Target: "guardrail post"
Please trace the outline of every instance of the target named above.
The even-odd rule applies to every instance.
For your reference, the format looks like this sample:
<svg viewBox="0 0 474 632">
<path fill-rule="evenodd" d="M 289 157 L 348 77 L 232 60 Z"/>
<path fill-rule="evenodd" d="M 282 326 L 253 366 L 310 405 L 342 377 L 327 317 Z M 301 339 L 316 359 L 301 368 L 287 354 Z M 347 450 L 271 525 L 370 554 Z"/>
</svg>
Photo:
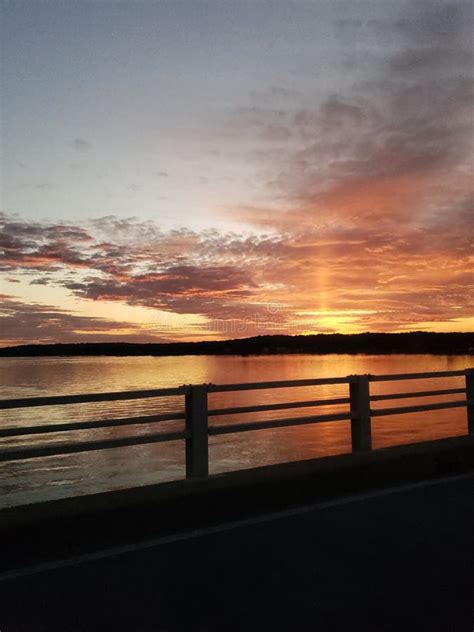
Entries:
<svg viewBox="0 0 474 632">
<path fill-rule="evenodd" d="M 370 402 L 369 383 L 369 375 L 354 375 L 350 377 L 349 387 L 350 395 L 351 428 L 352 448 L 353 452 L 369 451 L 372 449 L 371 430 Z"/>
<path fill-rule="evenodd" d="M 474 435 L 474 369 L 466 369 L 465 375 L 466 385 L 467 412 L 468 430 L 468 434 Z"/>
<path fill-rule="evenodd" d="M 190 432 L 190 436 L 186 440 L 186 478 L 206 478 L 209 472 L 208 451 L 208 408 L 207 385 L 191 385 L 185 396 L 185 412 L 186 430 Z"/>
</svg>

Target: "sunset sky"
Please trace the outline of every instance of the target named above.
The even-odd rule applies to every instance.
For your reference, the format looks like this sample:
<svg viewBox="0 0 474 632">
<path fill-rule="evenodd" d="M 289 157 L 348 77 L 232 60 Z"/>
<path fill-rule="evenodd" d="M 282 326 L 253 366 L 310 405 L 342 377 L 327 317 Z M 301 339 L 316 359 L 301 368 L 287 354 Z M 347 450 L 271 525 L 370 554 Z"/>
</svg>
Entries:
<svg viewBox="0 0 474 632">
<path fill-rule="evenodd" d="M 2 175 L 0 257 L 0 346 L 37 342 L 206 340 L 274 333 L 353 333 L 365 331 L 472 331 L 473 143 L 473 19 L 471 2 L 356 0 L 273 1 L 212 0 L 56 2 L 11 0 L 2 3 Z"/>
</svg>

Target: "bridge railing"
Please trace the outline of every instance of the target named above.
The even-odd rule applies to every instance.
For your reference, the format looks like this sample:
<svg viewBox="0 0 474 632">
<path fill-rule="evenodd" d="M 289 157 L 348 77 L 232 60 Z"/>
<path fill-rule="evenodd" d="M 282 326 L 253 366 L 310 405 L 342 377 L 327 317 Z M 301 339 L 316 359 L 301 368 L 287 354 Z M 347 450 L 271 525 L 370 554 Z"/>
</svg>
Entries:
<svg viewBox="0 0 474 632">
<path fill-rule="evenodd" d="M 214 384 L 186 385 L 170 388 L 0 400 L 0 410 L 6 410 L 87 403 L 127 401 L 176 396 L 184 396 L 184 411 L 170 412 L 162 414 L 75 422 L 21 426 L 0 427 L 0 438 L 36 435 L 159 423 L 165 421 L 183 421 L 183 428 L 177 431 L 150 433 L 143 435 L 79 441 L 57 445 L 40 445 L 0 448 L 0 461 L 11 461 L 160 442 L 185 440 L 187 478 L 206 478 L 209 473 L 209 436 L 328 422 L 351 421 L 352 452 L 372 451 L 372 417 L 413 413 L 459 407 L 467 407 L 468 434 L 474 435 L 474 368 L 461 371 L 435 372 L 381 375 L 351 375 L 344 377 L 218 385 Z M 209 409 L 208 394 L 214 393 L 306 387 L 348 384 L 348 396 L 332 398 Z M 347 410 L 330 414 L 284 417 L 276 419 L 209 425 L 209 417 L 346 404 Z M 465 387 L 458 388 L 379 394 L 370 394 L 370 383 L 379 382 L 458 377 L 465 376 Z M 466 395 L 462 400 L 386 408 L 372 408 L 370 402 L 462 394 Z"/>
</svg>

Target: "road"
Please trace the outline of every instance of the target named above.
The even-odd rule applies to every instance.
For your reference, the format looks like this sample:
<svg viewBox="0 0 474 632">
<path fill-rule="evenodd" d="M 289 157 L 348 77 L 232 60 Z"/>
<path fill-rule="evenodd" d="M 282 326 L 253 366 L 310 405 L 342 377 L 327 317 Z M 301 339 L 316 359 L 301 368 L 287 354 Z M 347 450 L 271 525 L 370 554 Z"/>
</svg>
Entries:
<svg viewBox="0 0 474 632">
<path fill-rule="evenodd" d="M 75 560 L 51 570 L 26 570 L 24 575 L 0 579 L 0 632 L 73 632 L 77 631 L 188 632 L 294 630 L 333 630 L 392 631 L 411 630 L 472 632 L 474 625 L 474 481 L 473 475 L 395 490 L 391 493 L 357 497 L 241 524 L 232 524 L 138 546 L 135 550 L 82 561 Z"/>
</svg>

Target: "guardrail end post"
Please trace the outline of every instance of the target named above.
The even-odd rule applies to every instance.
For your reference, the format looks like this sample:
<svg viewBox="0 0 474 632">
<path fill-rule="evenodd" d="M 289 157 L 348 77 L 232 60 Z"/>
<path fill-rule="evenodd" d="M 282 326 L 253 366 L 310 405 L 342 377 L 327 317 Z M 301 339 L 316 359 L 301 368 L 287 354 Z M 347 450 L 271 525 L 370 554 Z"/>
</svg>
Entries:
<svg viewBox="0 0 474 632">
<path fill-rule="evenodd" d="M 208 402 L 207 385 L 191 385 L 185 396 L 185 414 L 186 430 L 191 434 L 186 440 L 186 478 L 190 479 L 207 478 L 209 471 L 208 444 Z"/>
<path fill-rule="evenodd" d="M 467 413 L 468 430 L 468 434 L 474 435 L 474 369 L 466 369 L 465 373 L 466 387 Z"/>
<path fill-rule="evenodd" d="M 357 452 L 369 451 L 372 449 L 371 426 L 369 379 L 370 375 L 353 375 L 349 383 L 350 399 L 351 425 L 352 451 Z"/>
</svg>

